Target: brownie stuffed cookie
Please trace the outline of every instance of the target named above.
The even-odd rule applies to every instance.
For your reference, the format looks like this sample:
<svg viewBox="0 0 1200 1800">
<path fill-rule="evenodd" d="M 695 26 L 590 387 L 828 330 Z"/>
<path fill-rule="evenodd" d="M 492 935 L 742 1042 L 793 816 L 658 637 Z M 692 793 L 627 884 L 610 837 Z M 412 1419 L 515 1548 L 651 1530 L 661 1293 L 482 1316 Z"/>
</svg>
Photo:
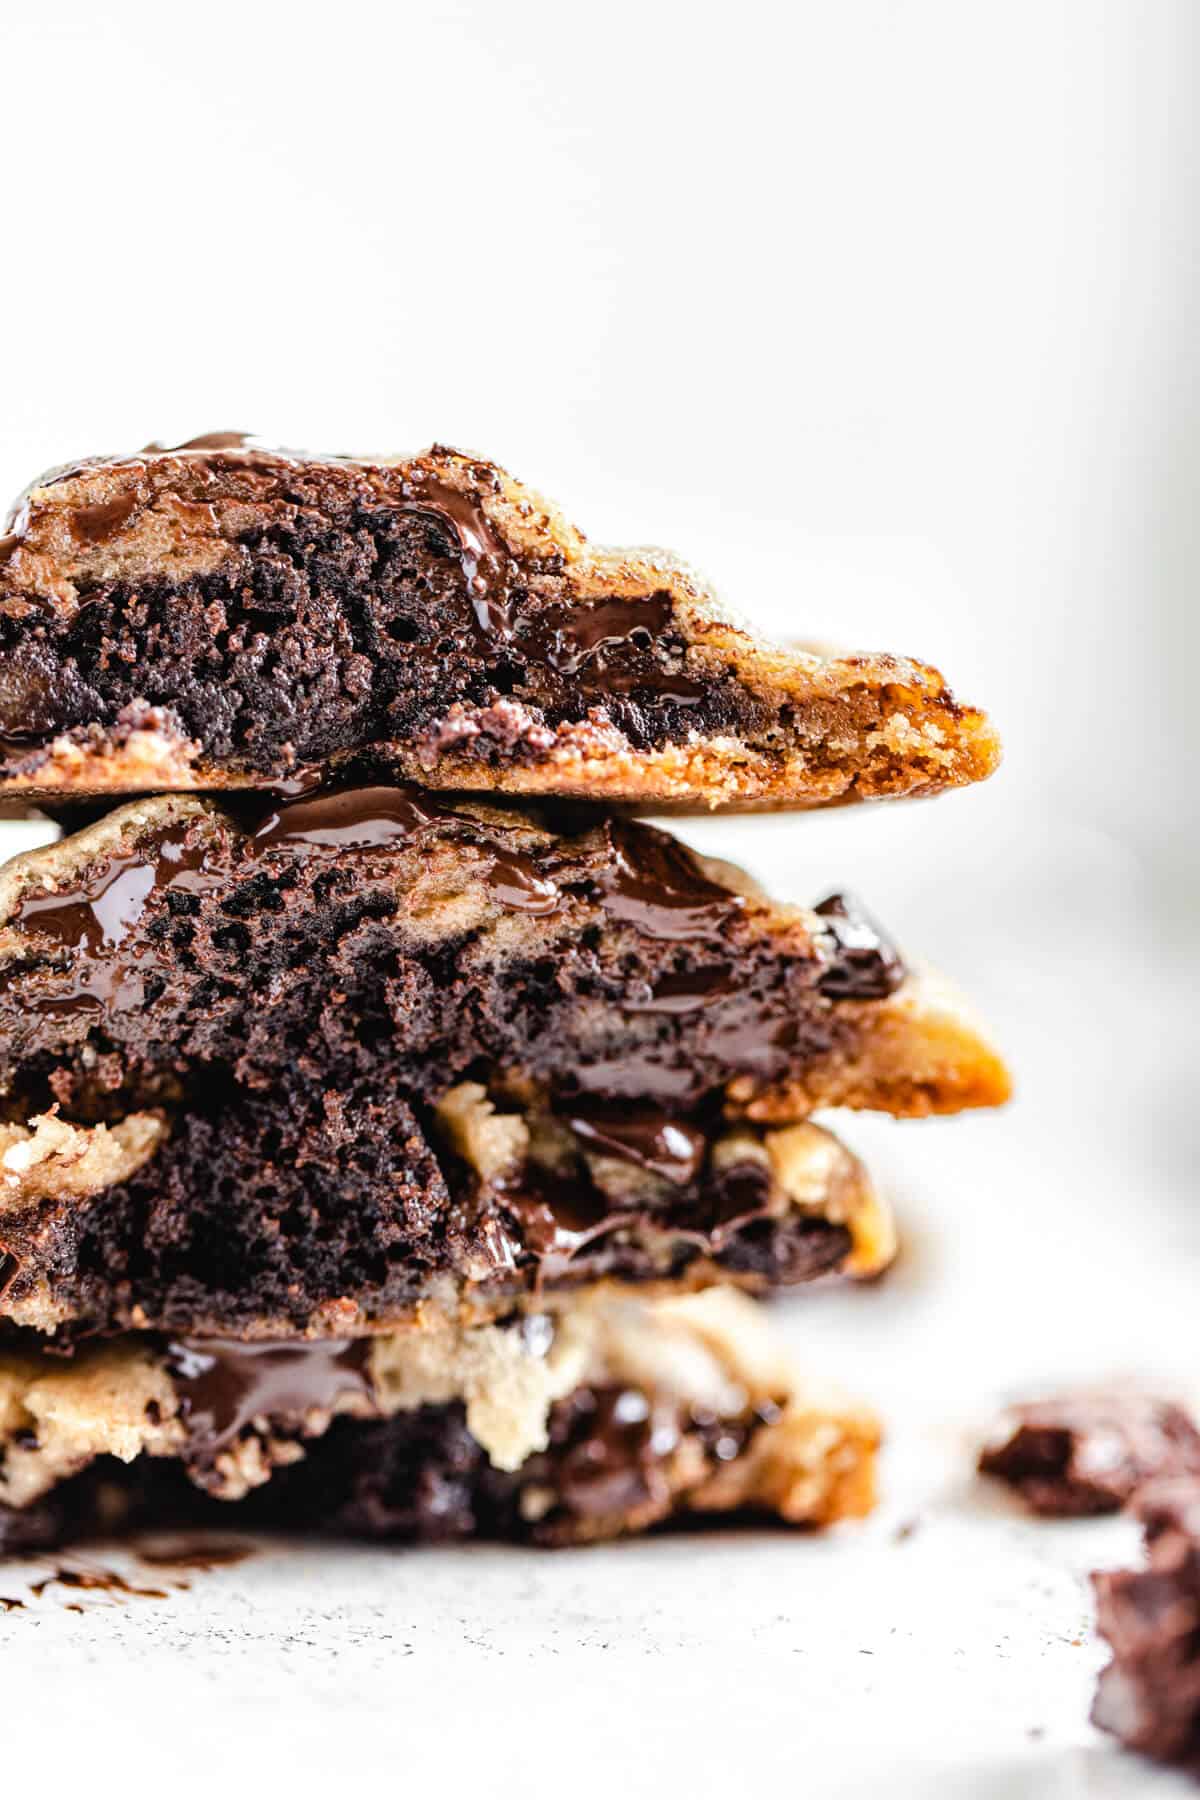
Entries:
<svg viewBox="0 0 1200 1800">
<path fill-rule="evenodd" d="M 439 448 L 409 460 L 321 458 L 267 449 L 237 434 L 217 433 L 178 447 L 89 460 L 48 473 L 24 493 L 0 538 L 0 796 L 9 810 L 78 797 L 262 785 L 372 751 L 398 776 L 441 789 L 576 796 L 643 810 L 813 806 L 938 792 L 986 778 L 1000 757 L 996 733 L 983 713 L 958 704 L 938 671 L 901 655 L 827 655 L 768 643 L 736 620 L 697 576 L 665 552 L 596 550 L 549 503 L 488 462 Z"/>
<path fill-rule="evenodd" d="M 486 1537 L 553 1545 L 596 1541 L 666 1521 L 744 1514 L 812 1527 L 863 1516 L 873 1504 L 878 1424 L 869 1412 L 805 1377 L 771 1339 L 753 1301 L 717 1291 L 663 1302 L 574 1300 L 558 1311 L 473 1327 L 385 1333 L 369 1339 L 251 1344 L 221 1339 L 175 1340 L 144 1333 L 83 1347 L 67 1358 L 23 1345 L 0 1350 L 0 1552 L 25 1552 L 117 1531 L 201 1523 L 405 1540 Z"/>
<path fill-rule="evenodd" d="M 758 1289 L 879 1270 L 892 1252 L 891 1222 L 860 1164 L 808 1116 L 819 1106 L 869 1107 L 908 1117 L 1000 1103 L 1009 1091 L 1004 1065 L 950 990 L 911 968 L 855 904 L 836 897 L 813 909 L 772 903 L 739 872 L 696 856 L 664 833 L 630 820 L 505 811 L 390 784 L 232 805 L 185 796 L 142 800 L 0 871 L 0 1323 L 69 1337 L 132 1327 L 264 1336 L 295 1331 L 343 1337 L 413 1317 L 484 1317 L 555 1290 L 604 1280 L 696 1285 L 724 1279 Z"/>
</svg>

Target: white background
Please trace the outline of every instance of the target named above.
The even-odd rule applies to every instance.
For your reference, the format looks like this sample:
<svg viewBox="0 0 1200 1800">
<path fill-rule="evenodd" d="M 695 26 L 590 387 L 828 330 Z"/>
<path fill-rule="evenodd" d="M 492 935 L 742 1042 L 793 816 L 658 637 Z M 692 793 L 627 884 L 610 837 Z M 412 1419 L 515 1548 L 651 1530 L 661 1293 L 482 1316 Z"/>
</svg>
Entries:
<svg viewBox="0 0 1200 1800">
<path fill-rule="evenodd" d="M 1031 1527 L 968 1482 L 970 1440 L 1001 1395 L 1072 1375 L 1135 1373 L 1182 1388 L 1195 1381 L 1196 945 L 1195 673 L 1199 8 L 1183 0 L 847 0 L 847 4 L 545 3 L 57 4 L 2 11 L 0 137 L 8 195 L 0 241 L 0 488 L 64 458 L 229 427 L 312 448 L 417 450 L 436 438 L 489 454 L 561 500 L 591 537 L 678 548 L 771 630 L 926 656 L 999 719 L 1008 761 L 989 787 L 928 805 L 788 821 L 702 822 L 690 834 L 803 899 L 852 884 L 904 943 L 945 963 L 972 991 L 1015 1060 L 1021 1094 L 1004 1116 L 918 1127 L 859 1120 L 846 1130 L 897 1191 L 910 1247 L 889 1288 L 800 1300 L 779 1315 L 805 1355 L 880 1400 L 892 1422 L 889 1498 L 879 1522 L 832 1545 L 704 1539 L 570 1557 L 283 1558 L 223 1574 L 158 1611 L 1 1619 L 9 1703 L 49 1730 L 67 1683 L 92 1695 L 88 1747 L 116 1773 L 135 1718 L 160 1751 L 187 1734 L 189 1683 L 212 1688 L 204 1726 L 242 1772 L 300 1745 L 315 1777 L 354 1739 L 354 1769 L 378 1782 L 463 1777 L 484 1791 L 598 1791 L 802 1784 L 811 1792 L 1127 1794 L 1149 1779 L 1084 1725 L 1095 1646 L 1079 1576 L 1125 1529 Z M 423 1762 L 404 1721 L 449 1735 Z M 893 1527 L 915 1507 L 923 1529 L 898 1546 Z"/>
</svg>

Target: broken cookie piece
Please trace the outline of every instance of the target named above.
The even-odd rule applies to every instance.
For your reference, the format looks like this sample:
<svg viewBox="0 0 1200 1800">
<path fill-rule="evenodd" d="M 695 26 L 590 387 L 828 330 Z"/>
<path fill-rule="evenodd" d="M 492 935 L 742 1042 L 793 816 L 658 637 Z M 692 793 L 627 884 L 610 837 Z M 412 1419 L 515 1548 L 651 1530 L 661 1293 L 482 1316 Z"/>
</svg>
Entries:
<svg viewBox="0 0 1200 1800">
<path fill-rule="evenodd" d="M 956 1003 L 906 966 L 871 922 L 841 899 L 811 910 L 774 905 L 728 867 L 704 862 L 662 833 L 632 822 L 510 813 L 389 785 L 238 808 L 182 797 L 141 801 L 0 872 L 0 1313 L 35 1329 L 192 1328 L 237 1332 L 348 1332 L 432 1304 L 490 1311 L 517 1296 L 603 1278 L 693 1283 L 726 1277 L 757 1287 L 879 1269 L 891 1254 L 890 1226 L 859 1164 L 805 1118 L 817 1104 L 872 1106 L 914 1115 L 998 1103 L 1008 1092 L 1002 1063 Z"/>
<path fill-rule="evenodd" d="M 1093 1575 L 1099 1631 L 1111 1646 L 1112 1659 L 1101 1673 L 1091 1716 L 1096 1725 L 1143 1755 L 1200 1773 L 1200 1474 L 1169 1476 L 1147 1483 L 1138 1493 L 1132 1507 L 1146 1528 L 1147 1565 L 1144 1569 L 1105 1571 Z"/>
<path fill-rule="evenodd" d="M 672 1119 L 645 1107 L 498 1114 L 481 1084 L 464 1082 L 435 1107 L 428 1140 L 410 1109 L 357 1093 L 282 1111 L 271 1103 L 226 1098 L 215 1111 L 133 1114 L 113 1125 L 73 1126 L 50 1114 L 27 1126 L 0 1126 L 0 1342 L 5 1324 L 52 1334 L 58 1342 L 125 1329 L 345 1333 L 387 1322 L 482 1318 L 602 1281 L 684 1290 L 724 1281 L 757 1293 L 834 1276 L 870 1278 L 887 1267 L 897 1246 L 890 1213 L 861 1164 L 831 1134 L 808 1122 L 780 1129 Z M 521 1145 L 501 1163 L 474 1139 L 507 1136 Z"/>
<path fill-rule="evenodd" d="M 0 541 L 0 796 L 15 801 L 262 784 L 371 751 L 399 775 L 433 788 L 574 796 L 643 808 L 800 807 L 936 792 L 986 778 L 1000 757 L 997 736 L 984 714 L 958 704 L 937 670 L 897 655 L 826 655 L 768 644 L 736 621 L 698 577 L 666 552 L 596 550 L 546 501 L 489 463 L 439 448 L 410 460 L 321 458 L 269 450 L 235 434 L 217 433 L 181 446 L 82 462 L 44 475 L 21 498 Z"/>
<path fill-rule="evenodd" d="M 611 1300 L 574 1303 L 559 1312 L 465 1330 L 451 1327 L 324 1343 L 122 1338 L 62 1358 L 23 1348 L 0 1352 L 0 1548 L 12 1551 L 135 1526 L 169 1526 L 191 1520 L 402 1539 L 480 1536 L 558 1545 L 608 1538 L 677 1517 L 746 1512 L 803 1525 L 825 1525 L 870 1511 L 878 1427 L 871 1414 L 805 1381 L 769 1337 L 752 1302 L 714 1293 L 652 1304 Z"/>
<path fill-rule="evenodd" d="M 979 1458 L 979 1469 L 1013 1487 L 1034 1511 L 1049 1517 L 1069 1517 L 1119 1511 L 1145 1481 L 1157 1476 L 1189 1472 L 1200 1475 L 1200 1432 L 1183 1408 L 1137 1390 L 1086 1389 L 1015 1407 L 1003 1417 Z"/>
</svg>

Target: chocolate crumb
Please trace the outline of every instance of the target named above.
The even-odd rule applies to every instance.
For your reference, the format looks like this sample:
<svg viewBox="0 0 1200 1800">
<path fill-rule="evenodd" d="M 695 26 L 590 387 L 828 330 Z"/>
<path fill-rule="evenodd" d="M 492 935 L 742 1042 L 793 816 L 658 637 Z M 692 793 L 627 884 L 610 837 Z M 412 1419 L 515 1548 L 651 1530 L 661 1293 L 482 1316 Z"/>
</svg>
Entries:
<svg viewBox="0 0 1200 1800">
<path fill-rule="evenodd" d="M 1093 1724 L 1117 1737 L 1125 1746 L 1157 1761 L 1179 1764 L 1200 1776 L 1200 1477 L 1193 1474 L 1168 1477 L 1144 1485 L 1131 1508 L 1144 1524 L 1149 1565 L 1144 1569 L 1103 1571 L 1093 1574 L 1099 1632 L 1111 1646 L 1112 1658 L 1101 1673 L 1091 1715 Z"/>
<path fill-rule="evenodd" d="M 979 1470 L 1007 1482 L 1037 1514 L 1048 1517 L 1076 1517 L 1119 1511 L 1144 1482 L 1155 1476 L 1200 1472 L 1200 1432 L 1184 1409 L 1164 1400 L 1136 1392 L 1085 1390 L 1015 1407 L 1006 1414 L 979 1457 Z"/>
</svg>

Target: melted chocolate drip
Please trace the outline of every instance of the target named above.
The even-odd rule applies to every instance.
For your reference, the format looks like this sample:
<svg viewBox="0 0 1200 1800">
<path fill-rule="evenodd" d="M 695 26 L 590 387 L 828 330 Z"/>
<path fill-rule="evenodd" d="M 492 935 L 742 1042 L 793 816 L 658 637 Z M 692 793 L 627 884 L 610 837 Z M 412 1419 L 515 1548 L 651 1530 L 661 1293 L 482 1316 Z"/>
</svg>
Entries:
<svg viewBox="0 0 1200 1800">
<path fill-rule="evenodd" d="M 817 982 L 819 990 L 831 1000 L 876 1000 L 886 998 L 900 986 L 905 976 L 905 968 L 898 952 L 856 901 L 836 893 L 814 909 L 825 922 L 833 957 Z"/>
<path fill-rule="evenodd" d="M 681 1188 L 692 1184 L 703 1166 L 707 1152 L 707 1134 L 693 1123 L 673 1119 L 660 1109 L 647 1105 L 605 1106 L 601 1104 L 576 1105 L 563 1113 L 562 1118 L 585 1148 L 632 1163 Z"/>
<path fill-rule="evenodd" d="M 298 1420 L 311 1409 L 330 1411 L 338 1400 L 349 1395 L 374 1404 L 374 1389 L 369 1375 L 370 1339 L 293 1342 L 250 1342 L 213 1338 L 178 1340 L 167 1345 L 167 1356 L 179 1397 L 181 1415 L 188 1431 L 190 1453 L 208 1463 L 258 1418 Z"/>
<path fill-rule="evenodd" d="M 432 476 L 423 476 L 404 482 L 402 510 L 430 515 L 449 530 L 458 545 L 462 569 L 478 626 L 484 636 L 508 640 L 512 634 L 510 611 L 511 560 L 507 545 L 491 524 L 481 503 Z"/>
<path fill-rule="evenodd" d="M 434 826 L 457 816 L 415 786 L 391 785 L 320 793 L 273 807 L 253 831 L 250 854 L 281 845 L 339 851 L 381 848 L 401 842 Z"/>
<path fill-rule="evenodd" d="M 725 928 L 744 906 L 744 898 L 706 877 L 692 852 L 670 836 L 651 827 L 614 819 L 607 827 L 613 852 L 612 865 L 603 882 L 601 901 L 606 910 L 650 938 L 680 942 L 721 938 Z"/>
</svg>

